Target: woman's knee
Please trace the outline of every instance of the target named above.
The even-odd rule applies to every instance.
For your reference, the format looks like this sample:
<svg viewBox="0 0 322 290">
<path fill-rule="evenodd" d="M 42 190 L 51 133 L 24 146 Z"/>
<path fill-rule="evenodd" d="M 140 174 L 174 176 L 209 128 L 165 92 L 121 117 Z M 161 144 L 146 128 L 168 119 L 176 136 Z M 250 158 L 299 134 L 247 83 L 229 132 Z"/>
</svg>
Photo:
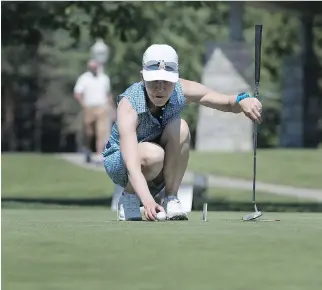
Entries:
<svg viewBox="0 0 322 290">
<path fill-rule="evenodd" d="M 186 143 L 190 143 L 191 138 L 189 126 L 185 120 L 180 118 L 178 118 L 173 120 L 169 123 L 166 126 L 162 136 L 162 139 L 167 141 L 172 140 L 180 140 L 180 144 Z"/>
<path fill-rule="evenodd" d="M 139 144 L 139 153 L 141 162 L 142 170 L 143 173 L 147 179 L 151 180 L 155 178 L 161 171 L 163 167 L 164 157 L 165 153 L 161 146 L 158 145 L 153 143 L 148 142 L 144 142 Z"/>
</svg>

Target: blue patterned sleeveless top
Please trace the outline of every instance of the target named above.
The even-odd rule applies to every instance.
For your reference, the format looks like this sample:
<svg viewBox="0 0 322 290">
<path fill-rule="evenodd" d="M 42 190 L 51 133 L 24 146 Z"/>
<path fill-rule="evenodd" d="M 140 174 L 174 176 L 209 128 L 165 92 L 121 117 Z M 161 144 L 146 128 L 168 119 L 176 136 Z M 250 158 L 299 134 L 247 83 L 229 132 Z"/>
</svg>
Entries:
<svg viewBox="0 0 322 290">
<path fill-rule="evenodd" d="M 130 103 L 138 115 L 138 119 L 137 136 L 138 142 L 149 141 L 155 140 L 156 138 L 160 137 L 166 125 L 172 120 L 176 118 L 180 118 L 180 115 L 186 104 L 186 100 L 180 82 L 178 80 L 168 102 L 162 109 L 162 115 L 158 118 L 153 116 L 148 108 L 146 100 L 144 84 L 143 82 L 133 83 L 125 92 L 118 96 L 117 101 L 117 106 L 124 96 Z M 109 147 L 114 147 L 113 151 L 120 146 L 119 137 L 119 133 L 117 123 L 117 119 L 113 125 L 111 134 L 107 145 L 103 153 L 103 157 L 109 155 Z"/>
</svg>

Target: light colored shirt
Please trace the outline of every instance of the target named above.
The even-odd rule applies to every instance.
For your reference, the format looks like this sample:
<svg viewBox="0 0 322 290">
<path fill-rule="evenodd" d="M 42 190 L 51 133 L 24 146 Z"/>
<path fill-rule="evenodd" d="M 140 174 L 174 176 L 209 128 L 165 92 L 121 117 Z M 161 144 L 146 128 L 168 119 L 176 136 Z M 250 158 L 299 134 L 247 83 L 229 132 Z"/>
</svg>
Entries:
<svg viewBox="0 0 322 290">
<path fill-rule="evenodd" d="M 146 100 L 144 84 L 141 82 L 135 83 L 117 98 L 117 105 L 123 97 L 127 98 L 133 108 L 138 114 L 138 119 L 137 136 L 138 142 L 151 141 L 161 136 L 162 133 L 168 123 L 176 118 L 180 118 L 180 115 L 186 104 L 186 99 L 183 93 L 182 87 L 179 81 L 176 84 L 168 103 L 162 108 L 162 115 L 158 118 L 153 116 L 148 108 Z M 112 146 L 114 145 L 119 147 L 119 135 L 117 121 L 116 121 L 113 126 L 111 135 L 109 140 Z"/>
<path fill-rule="evenodd" d="M 86 72 L 81 75 L 78 79 L 74 88 L 74 93 L 82 94 L 83 99 L 85 106 L 93 107 L 94 106 L 99 106 L 107 104 L 108 99 L 108 95 L 111 89 L 110 81 L 109 77 L 105 74 L 99 74 L 95 76 L 90 72 Z"/>
</svg>

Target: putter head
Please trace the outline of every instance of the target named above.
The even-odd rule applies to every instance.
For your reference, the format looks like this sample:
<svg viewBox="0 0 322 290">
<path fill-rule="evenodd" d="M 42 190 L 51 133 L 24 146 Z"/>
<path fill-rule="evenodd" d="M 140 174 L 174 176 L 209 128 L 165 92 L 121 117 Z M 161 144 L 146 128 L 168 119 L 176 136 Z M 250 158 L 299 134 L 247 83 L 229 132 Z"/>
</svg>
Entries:
<svg viewBox="0 0 322 290">
<path fill-rule="evenodd" d="M 247 215 L 243 216 L 243 221 L 250 221 L 255 220 L 261 216 L 262 216 L 262 212 L 260 211 L 256 211 L 252 213 Z"/>
</svg>

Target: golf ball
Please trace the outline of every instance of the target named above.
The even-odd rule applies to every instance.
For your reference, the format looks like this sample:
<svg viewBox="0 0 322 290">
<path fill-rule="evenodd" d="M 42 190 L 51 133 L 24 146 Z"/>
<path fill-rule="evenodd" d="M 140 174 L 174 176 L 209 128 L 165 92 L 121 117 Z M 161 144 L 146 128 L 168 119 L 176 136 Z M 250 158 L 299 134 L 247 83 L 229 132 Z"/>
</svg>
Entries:
<svg viewBox="0 0 322 290">
<path fill-rule="evenodd" d="M 162 221 L 166 220 L 166 213 L 164 212 L 158 212 L 157 215 L 157 219 L 158 221 Z"/>
</svg>

